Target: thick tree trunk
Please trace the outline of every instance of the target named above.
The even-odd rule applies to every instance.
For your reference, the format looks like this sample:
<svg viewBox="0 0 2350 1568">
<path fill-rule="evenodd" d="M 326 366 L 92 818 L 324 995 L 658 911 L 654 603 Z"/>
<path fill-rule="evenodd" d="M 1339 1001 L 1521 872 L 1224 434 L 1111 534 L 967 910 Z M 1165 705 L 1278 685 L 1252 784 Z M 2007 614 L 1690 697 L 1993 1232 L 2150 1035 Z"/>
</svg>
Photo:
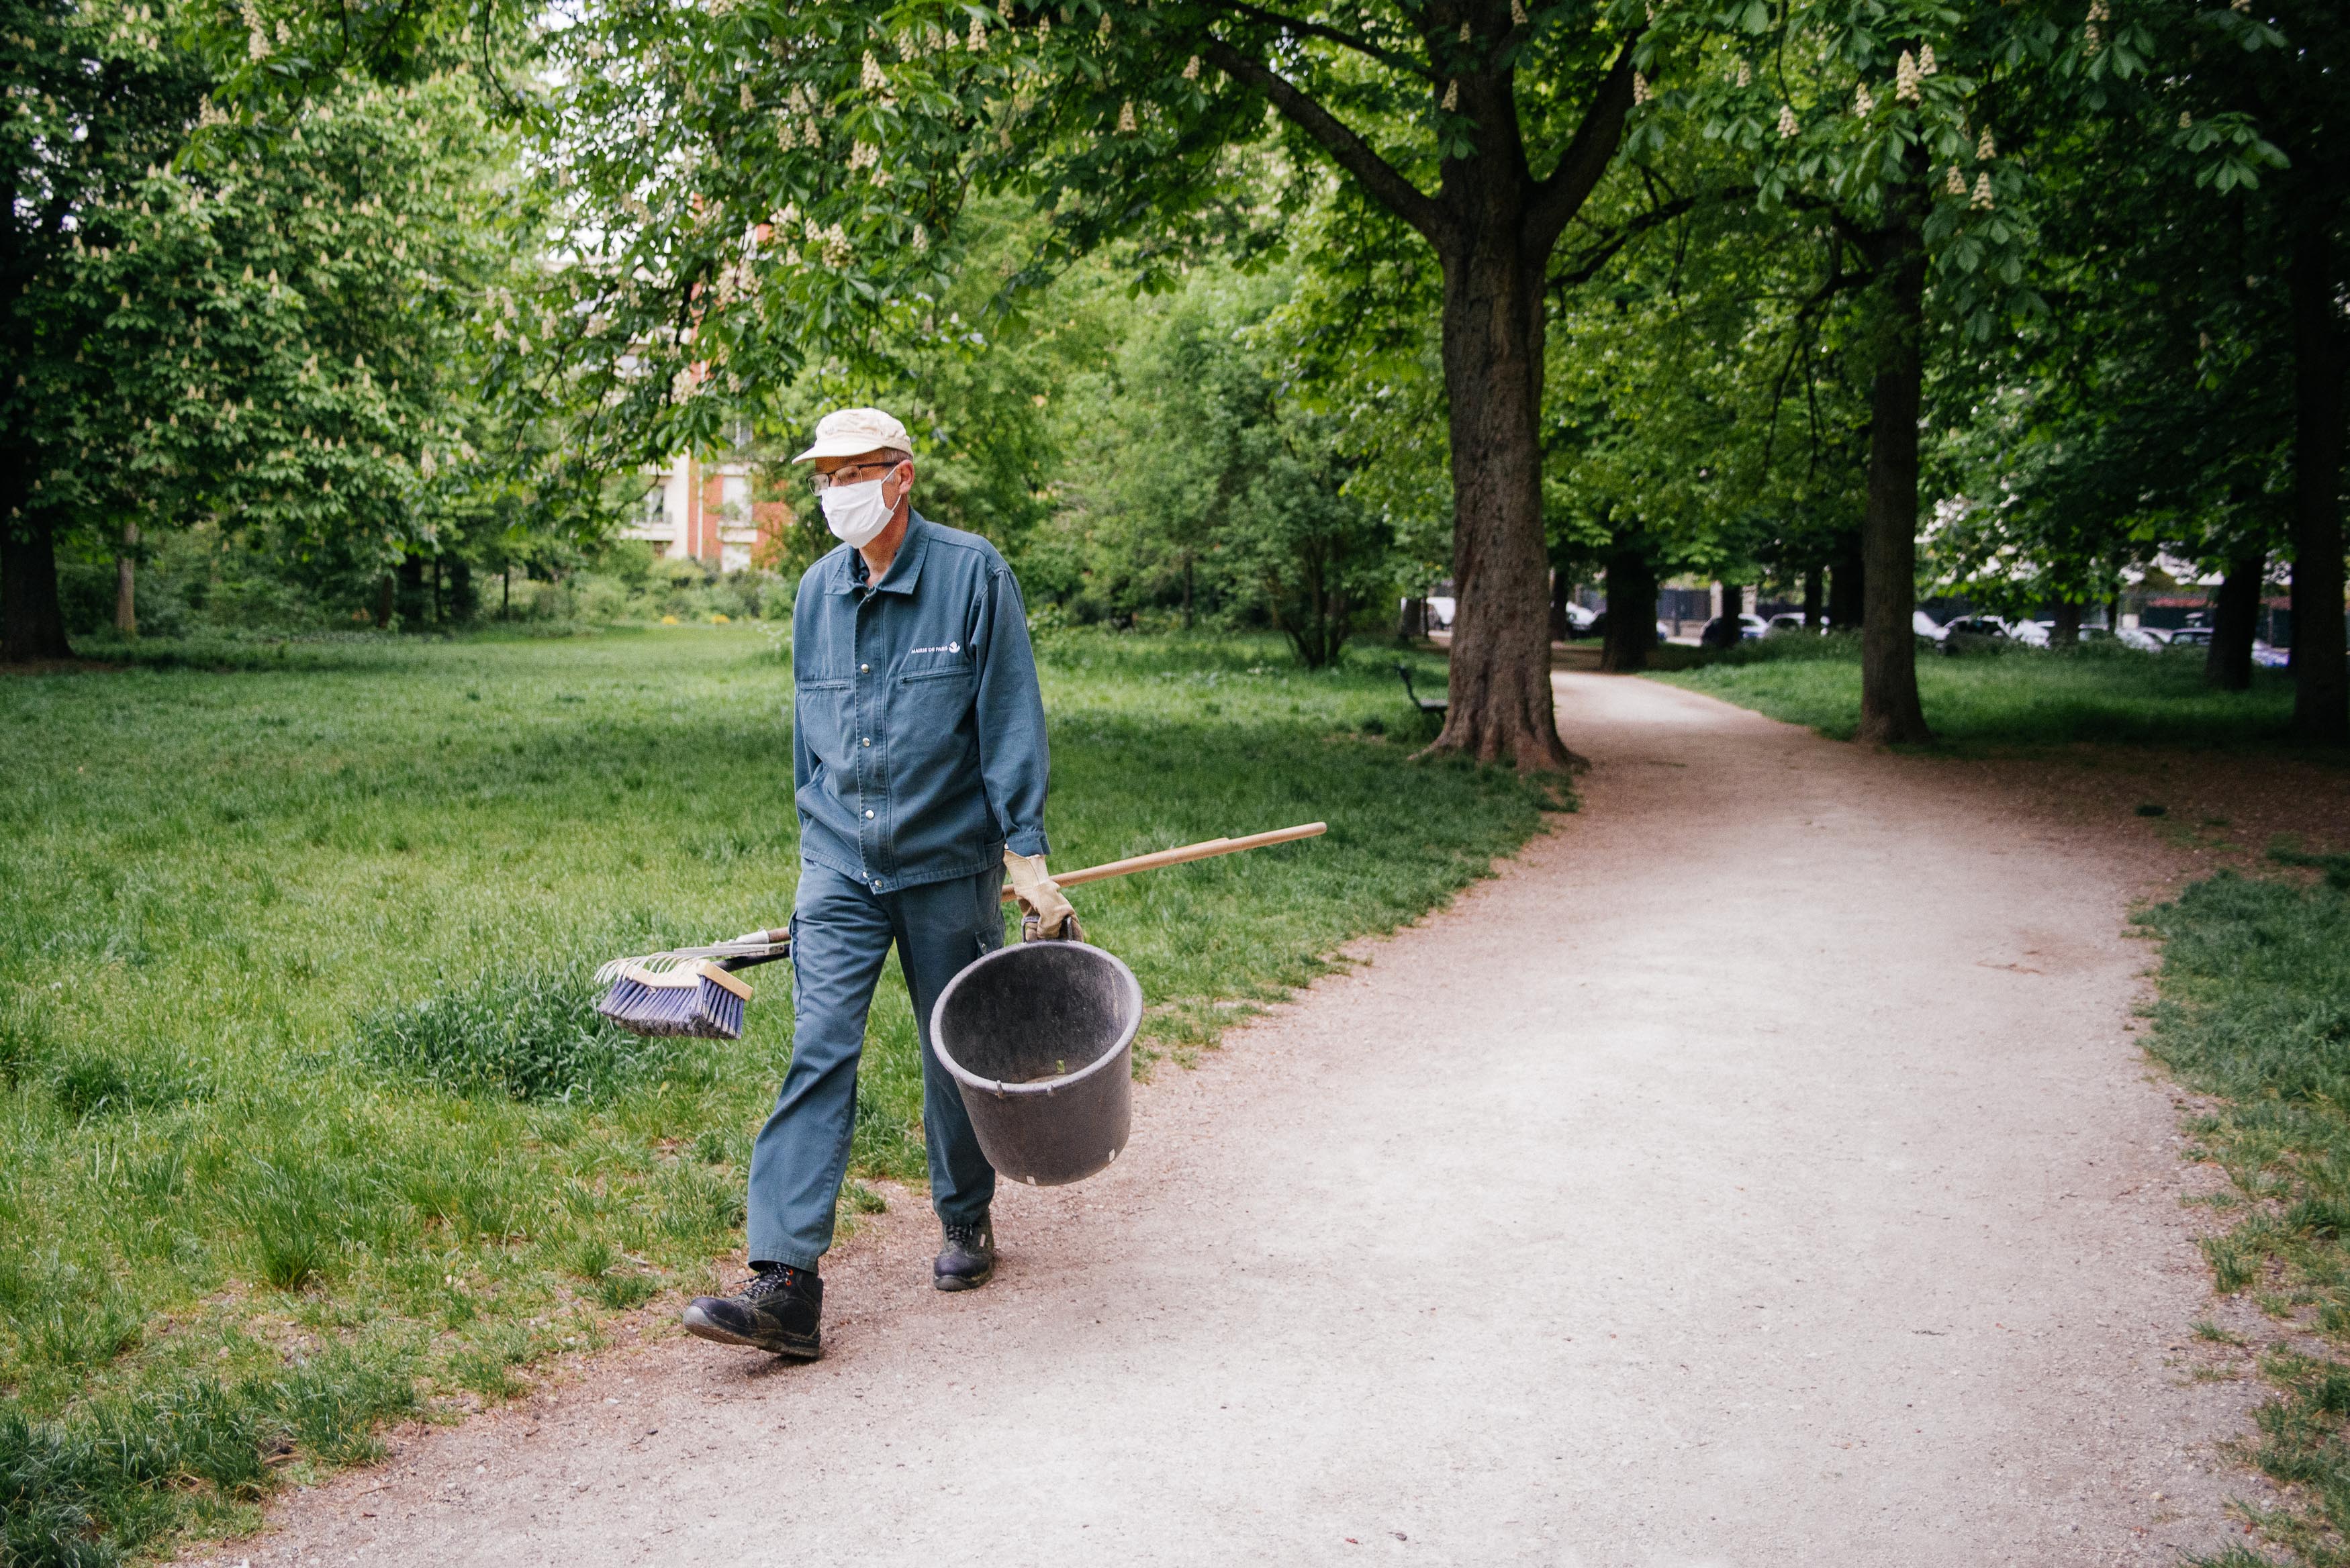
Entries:
<svg viewBox="0 0 2350 1568">
<path fill-rule="evenodd" d="M 2324 228 L 2314 225 L 2296 241 L 2289 270 L 2295 349 L 2295 414 L 2292 669 L 2295 688 L 2293 734 L 2303 742 L 2330 744 L 2350 740 L 2350 668 L 2345 668 L 2344 547 L 2341 488 L 2345 438 L 2343 345 L 2337 326 L 2330 239 Z"/>
<path fill-rule="evenodd" d="M 2069 649 L 2078 646 L 2082 617 L 2080 601 L 2061 597 L 2055 605 L 2049 641 L 2051 647 Z"/>
<path fill-rule="evenodd" d="M 1845 633 L 1859 629 L 1865 600 L 1865 566 L 1859 530 L 1853 530 L 1837 536 L 1836 554 L 1831 565 L 1827 611 L 1830 628 Z"/>
<path fill-rule="evenodd" d="M 452 618 L 461 622 L 473 620 L 478 610 L 478 596 L 473 582 L 471 563 L 465 558 L 458 556 L 451 563 L 451 607 Z"/>
<path fill-rule="evenodd" d="M 374 625 L 378 630 L 389 629 L 395 611 L 396 579 L 393 574 L 386 573 L 379 580 L 376 603 L 373 613 Z"/>
<path fill-rule="evenodd" d="M 0 515 L 0 661 L 14 662 L 69 659 L 74 656 L 65 628 L 58 595 L 53 535 L 47 521 Z"/>
<path fill-rule="evenodd" d="M 1721 583 L 1721 614 L 1707 629 L 1708 633 L 1704 640 L 1708 646 L 1719 649 L 1735 648 L 1742 639 L 1742 623 L 1740 618 L 1743 612 L 1744 590 L 1742 585 Z"/>
<path fill-rule="evenodd" d="M 1549 638 L 1555 643 L 1569 641 L 1570 627 L 1566 613 L 1569 585 L 1565 573 L 1554 570 L 1552 576 L 1549 614 Z"/>
<path fill-rule="evenodd" d="M 1655 624 L 1658 587 L 1655 569 L 1644 552 L 1621 547 L 1609 558 L 1607 578 L 1607 626 L 1603 641 L 1601 665 L 1603 670 L 1629 673 L 1647 670 L 1656 640 Z"/>
<path fill-rule="evenodd" d="M 1461 254 L 1445 256 L 1442 336 L 1455 498 L 1453 574 L 1457 604 L 1451 650 L 1450 706 L 1444 728 L 1430 749 L 1511 763 L 1523 772 L 1583 766 L 1558 737 L 1550 678 L 1547 566 L 1540 489 L 1539 416 L 1544 331 L 1540 264 L 1529 265 L 1517 252 L 1514 223 L 1489 222 L 1465 240 Z"/>
<path fill-rule="evenodd" d="M 114 614 L 114 627 L 123 637 L 135 639 L 138 635 L 136 606 L 135 557 L 140 540 L 140 532 L 135 523 L 127 523 L 123 529 L 121 546 L 117 557 L 117 602 Z"/>
<path fill-rule="evenodd" d="M 403 631 L 419 631 L 425 623 L 429 599 L 426 588 L 423 562 L 420 556 L 403 556 L 397 569 L 396 610 Z"/>
<path fill-rule="evenodd" d="M 1825 614 L 1823 603 L 1823 568 L 1815 563 L 1804 572 L 1803 609 L 1804 622 L 1806 631 L 1816 632 L 1821 629 Z"/>
<path fill-rule="evenodd" d="M 2230 560 L 2214 607 L 2212 637 L 2207 649 L 2206 681 L 2220 690 L 2240 691 L 2250 689 L 2253 670 L 2252 653 L 2266 571 L 2266 554 L 2240 556 Z"/>
<path fill-rule="evenodd" d="M 1917 230 L 1907 222 L 1911 194 L 1898 186 L 1887 192 L 1887 242 L 1883 261 L 1887 320 L 1872 389 L 1872 418 L 1862 551 L 1866 583 L 1862 626 L 1862 701 L 1856 739 L 1866 743 L 1921 742 L 1933 738 L 1925 720 L 1917 685 L 1914 618 L 1918 472 L 1918 423 L 1922 387 L 1921 334 L 1925 261 Z"/>
</svg>

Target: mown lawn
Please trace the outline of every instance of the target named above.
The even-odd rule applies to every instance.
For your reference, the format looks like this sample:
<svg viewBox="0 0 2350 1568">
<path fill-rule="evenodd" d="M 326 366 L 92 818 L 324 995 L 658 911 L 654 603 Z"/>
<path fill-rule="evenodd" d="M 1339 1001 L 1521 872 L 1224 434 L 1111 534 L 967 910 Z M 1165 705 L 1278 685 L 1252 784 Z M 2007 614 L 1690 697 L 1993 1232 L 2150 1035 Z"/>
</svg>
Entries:
<svg viewBox="0 0 2350 1568">
<path fill-rule="evenodd" d="M 742 1044 L 645 1045 L 596 1024 L 585 974 L 603 956 L 783 921 L 797 864 L 789 791 L 788 660 L 772 628 L 733 627 L 456 643 L 361 639 L 267 649 L 239 671 L 176 666 L 167 649 L 130 670 L 3 678 L 0 682 L 0 1515 L 6 1563 L 98 1563 L 196 1529 L 236 1528 L 277 1478 L 367 1457 L 383 1417 L 509 1396 L 533 1361 L 598 1345 L 617 1314 L 712 1280 L 739 1238 L 743 1156 L 789 1054 L 788 978 L 764 969 Z M 1198 1050 L 1235 1011 L 1313 978 L 1340 940 L 1415 917 L 1534 831 L 1544 798 L 1506 774 L 1404 761 L 1419 729 L 1381 650 L 1308 676 L 1272 641 L 1061 634 L 1042 649 L 1056 767 L 1049 828 L 1064 868 L 1214 836 L 1326 818 L 1326 838 L 1076 891 L 1090 936 L 1128 960 L 1154 1006 L 1145 1060 Z M 857 1173 L 921 1182 L 918 1068 L 910 1009 L 893 978 L 878 1003 L 859 1097 Z"/>
<path fill-rule="evenodd" d="M 2247 1456 L 2283 1489 L 2276 1509 L 2246 1509 L 2244 1518 L 2293 1562 L 2330 1568 L 2350 1562 L 2350 1442 L 2344 1421 L 2350 1409 L 2350 855 L 2275 855 L 2323 873 L 2311 880 L 2220 876 L 2189 886 L 2178 899 L 2144 912 L 2140 923 L 2165 942 L 2150 1048 L 2187 1085 L 2217 1098 L 2216 1108 L 2193 1118 L 2194 1157 L 2221 1166 L 2231 1183 L 2210 1199 L 2230 1223 L 2202 1243 L 2221 1293 L 2245 1293 L 2300 1348 L 2283 1343 L 2261 1354 L 2257 1364 L 2275 1397 L 2257 1411 L 2258 1432 Z M 2245 1551 L 2207 1560 L 2220 1568 L 2250 1568 L 2274 1559 Z M 2233 1339 L 2209 1323 L 2198 1326 L 2210 1339 Z"/>
<path fill-rule="evenodd" d="M 2068 653 L 2018 648 L 1951 656 L 1920 649 L 1918 678 L 1925 713 L 1941 745 L 1966 752 L 2087 742 L 2220 746 L 2259 744 L 2281 740 L 2292 716 L 2292 689 L 2284 671 L 2258 670 L 2250 692 L 2218 692 L 2204 683 L 2201 652 L 2156 653 L 2093 644 Z M 1809 638 L 1783 634 L 1653 676 L 1844 740 L 1853 736 L 1859 721 L 1860 675 L 1856 638 Z"/>
</svg>

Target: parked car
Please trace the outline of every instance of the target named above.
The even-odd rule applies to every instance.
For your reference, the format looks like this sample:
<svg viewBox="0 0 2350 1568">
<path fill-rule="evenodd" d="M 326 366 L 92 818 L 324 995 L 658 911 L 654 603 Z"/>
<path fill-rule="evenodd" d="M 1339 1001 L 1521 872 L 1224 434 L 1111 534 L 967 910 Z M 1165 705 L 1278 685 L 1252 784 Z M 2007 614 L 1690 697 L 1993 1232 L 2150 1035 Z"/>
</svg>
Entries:
<svg viewBox="0 0 2350 1568">
<path fill-rule="evenodd" d="M 2256 668 L 2281 669 L 2288 667 L 2290 662 L 2290 649 L 2278 649 L 2263 639 L 2255 639 L 2252 644 L 2251 659 Z"/>
<path fill-rule="evenodd" d="M 1707 622 L 1700 636 L 1700 645 L 1708 647 L 1724 646 L 1730 640 L 1724 617 L 1715 617 Z M 1767 634 L 1768 627 L 1762 618 L 1751 613 L 1742 613 L 1737 618 L 1740 640 L 1760 639 Z"/>
<path fill-rule="evenodd" d="M 2006 624 L 1997 616 L 1980 615 L 1956 618 L 1942 628 L 1943 641 L 1957 637 L 2005 640 L 2010 637 Z"/>
<path fill-rule="evenodd" d="M 2168 645 L 2174 648 L 2184 647 L 2208 648 L 2213 639 L 2211 629 L 2205 627 L 2188 626 L 2172 630 L 2167 639 Z"/>
<path fill-rule="evenodd" d="M 2168 645 L 2167 634 L 2159 628 L 2138 627 L 2123 628 L 2117 635 L 2117 639 L 2124 646 L 2143 651 L 2161 652 Z"/>
<path fill-rule="evenodd" d="M 1603 610 L 1594 616 L 1585 635 L 1597 639 L 1605 639 L 1608 620 L 1608 611 Z M 1669 628 L 1660 620 L 1655 623 L 1656 641 L 1660 644 L 1666 640 L 1669 634 Z"/>
<path fill-rule="evenodd" d="M 1944 628 L 1924 610 L 1915 609 L 1912 617 L 1913 631 L 1919 639 L 1939 644 L 1946 635 Z"/>
<path fill-rule="evenodd" d="M 2049 646 L 2053 637 L 2054 622 L 2048 621 L 2020 619 L 2008 623 L 2007 633 L 2010 638 L 2029 646 L 2043 648 Z"/>
<path fill-rule="evenodd" d="M 1784 632 L 1802 632 L 1807 629 L 1802 612 L 1782 612 L 1769 618 L 1765 633 L 1773 635 Z"/>
<path fill-rule="evenodd" d="M 1591 636 L 1599 613 L 1571 602 L 1565 607 L 1565 633 L 1569 640 Z"/>
</svg>

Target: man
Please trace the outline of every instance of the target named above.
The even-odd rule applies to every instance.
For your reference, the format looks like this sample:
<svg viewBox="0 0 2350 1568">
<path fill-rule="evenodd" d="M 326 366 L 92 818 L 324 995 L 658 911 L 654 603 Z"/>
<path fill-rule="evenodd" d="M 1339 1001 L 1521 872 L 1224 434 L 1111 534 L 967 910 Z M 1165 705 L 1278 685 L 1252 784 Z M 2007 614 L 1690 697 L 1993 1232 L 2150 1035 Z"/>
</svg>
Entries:
<svg viewBox="0 0 2350 1568">
<path fill-rule="evenodd" d="M 981 1152 L 958 1092 L 930 1041 L 930 1009 L 956 972 L 1002 942 L 1001 890 L 1007 877 L 1042 936 L 1061 935 L 1073 912 L 1045 867 L 1048 761 L 1042 706 L 1019 588 L 1003 559 L 985 539 L 933 524 L 910 511 L 916 470 L 903 425 L 878 409 L 849 409 L 825 416 L 806 452 L 828 528 L 844 542 L 804 575 L 794 608 L 795 781 L 803 860 L 791 927 L 795 1042 L 778 1102 L 753 1146 L 746 1240 L 754 1277 L 732 1297 L 695 1299 L 682 1317 L 694 1335 L 808 1360 L 820 1355 L 821 1256 L 829 1247 L 855 1121 L 856 1076 L 872 992 L 893 943 L 910 989 L 922 1050 L 925 1134 L 933 1202 L 944 1232 L 932 1279 L 939 1290 L 975 1289 L 992 1278 L 996 1254 L 989 1210 L 996 1176 Z"/>
</svg>

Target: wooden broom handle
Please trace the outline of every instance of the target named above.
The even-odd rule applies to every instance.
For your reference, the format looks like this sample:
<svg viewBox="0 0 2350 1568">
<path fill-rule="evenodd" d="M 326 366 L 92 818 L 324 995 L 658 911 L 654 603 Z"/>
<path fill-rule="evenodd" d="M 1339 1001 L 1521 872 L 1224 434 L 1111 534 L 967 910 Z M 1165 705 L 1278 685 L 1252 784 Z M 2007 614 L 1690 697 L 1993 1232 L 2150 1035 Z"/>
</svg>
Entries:
<svg viewBox="0 0 2350 1568">
<path fill-rule="evenodd" d="M 1326 832 L 1326 823 L 1316 822 L 1235 838 L 1224 837 L 1162 850 L 1076 870 L 1053 874 L 1053 882 L 1065 888 L 1080 884 L 1319 836 Z M 1007 885 L 1002 897 L 1011 902 L 1016 896 Z"/>
</svg>

